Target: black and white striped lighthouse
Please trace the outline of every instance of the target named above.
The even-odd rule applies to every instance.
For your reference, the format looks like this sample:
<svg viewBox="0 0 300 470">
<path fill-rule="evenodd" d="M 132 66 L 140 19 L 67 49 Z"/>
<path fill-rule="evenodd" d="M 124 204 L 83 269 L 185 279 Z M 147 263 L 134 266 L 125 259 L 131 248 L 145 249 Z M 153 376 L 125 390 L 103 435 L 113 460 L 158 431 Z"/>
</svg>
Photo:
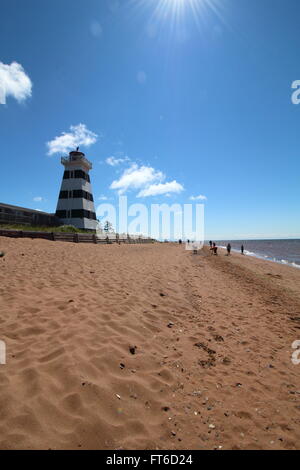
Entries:
<svg viewBox="0 0 300 470">
<path fill-rule="evenodd" d="M 61 162 L 65 169 L 57 206 L 56 215 L 66 225 L 72 225 L 81 229 L 92 230 L 96 230 L 97 224 L 94 202 L 90 180 L 89 172 L 92 168 L 92 163 L 86 158 L 84 153 L 80 152 L 79 147 L 74 151 L 70 152 L 68 157 L 62 157 Z"/>
</svg>

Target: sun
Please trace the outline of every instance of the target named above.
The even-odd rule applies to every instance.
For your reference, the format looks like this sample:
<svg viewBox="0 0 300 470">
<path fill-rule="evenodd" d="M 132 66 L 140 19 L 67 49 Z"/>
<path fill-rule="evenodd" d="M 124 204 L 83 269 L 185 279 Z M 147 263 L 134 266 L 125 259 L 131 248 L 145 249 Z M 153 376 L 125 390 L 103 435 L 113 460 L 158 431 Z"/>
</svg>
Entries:
<svg viewBox="0 0 300 470">
<path fill-rule="evenodd" d="M 154 0 L 153 4 L 156 4 L 155 10 L 157 16 L 166 17 L 170 16 L 178 21 L 184 17 L 186 13 L 191 13 L 194 17 L 198 17 L 205 8 L 206 4 L 210 4 L 218 0 Z M 144 2 L 147 2 L 151 4 L 151 0 L 144 0 Z"/>
<path fill-rule="evenodd" d="M 190 18 L 193 18 L 197 28 L 201 35 L 205 28 L 205 24 L 210 21 L 212 15 L 218 18 L 218 20 L 225 24 L 223 0 L 130 0 L 131 5 L 135 5 L 137 11 L 148 11 L 150 14 L 148 22 L 149 24 L 149 34 L 151 37 L 157 35 L 157 31 L 164 31 L 167 25 L 173 36 L 178 32 L 184 32 L 185 27 L 188 23 Z"/>
</svg>

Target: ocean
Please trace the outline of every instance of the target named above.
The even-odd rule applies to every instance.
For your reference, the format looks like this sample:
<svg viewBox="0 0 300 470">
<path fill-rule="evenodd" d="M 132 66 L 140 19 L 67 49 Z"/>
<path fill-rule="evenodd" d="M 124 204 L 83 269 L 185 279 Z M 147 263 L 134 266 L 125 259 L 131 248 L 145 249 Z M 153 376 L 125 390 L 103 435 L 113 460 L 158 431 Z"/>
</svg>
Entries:
<svg viewBox="0 0 300 470">
<path fill-rule="evenodd" d="M 275 240 L 236 240 L 216 241 L 216 243 L 219 247 L 226 248 L 227 244 L 230 243 L 233 251 L 236 251 L 240 252 L 241 245 L 243 244 L 245 249 L 245 255 L 252 256 L 295 267 L 300 269 L 300 239 L 285 239 L 281 240 L 277 239 Z"/>
</svg>

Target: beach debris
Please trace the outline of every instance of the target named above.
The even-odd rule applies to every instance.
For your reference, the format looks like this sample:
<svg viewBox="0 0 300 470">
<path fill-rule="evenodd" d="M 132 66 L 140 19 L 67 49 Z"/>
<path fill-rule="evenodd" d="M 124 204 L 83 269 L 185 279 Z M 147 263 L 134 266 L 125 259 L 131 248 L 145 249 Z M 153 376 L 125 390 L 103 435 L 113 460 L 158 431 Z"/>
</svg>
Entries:
<svg viewBox="0 0 300 470">
<path fill-rule="evenodd" d="M 209 348 L 204 344 L 199 342 L 200 343 L 195 343 L 194 347 L 195 346 L 201 349 L 202 349 L 208 353 L 209 354 L 216 354 L 216 351 L 212 350 Z"/>
<path fill-rule="evenodd" d="M 209 428 L 211 429 L 215 429 L 217 427 L 213 424 L 209 424 Z"/>
<path fill-rule="evenodd" d="M 227 365 L 231 364 L 231 359 L 227 357 L 224 357 L 222 363 L 223 361 L 223 364 Z"/>
<path fill-rule="evenodd" d="M 234 386 L 238 387 L 242 387 L 242 384 L 240 383 L 236 383 L 236 385 Z"/>
<path fill-rule="evenodd" d="M 168 328 L 172 328 L 174 325 L 174 323 L 173 322 L 169 322 L 167 326 Z"/>
<path fill-rule="evenodd" d="M 215 335 L 213 336 L 215 341 L 220 342 L 224 342 L 224 338 L 220 335 Z"/>
<path fill-rule="evenodd" d="M 176 437 L 174 436 L 176 436 L 176 432 L 174 431 L 171 432 L 172 436 Z"/>
<path fill-rule="evenodd" d="M 116 397 L 120 400 L 121 400 L 121 396 L 118 394 L 116 394 Z"/>
<path fill-rule="evenodd" d="M 289 318 L 293 321 L 297 321 L 295 322 L 299 321 L 300 323 L 300 317 L 291 317 Z"/>
<path fill-rule="evenodd" d="M 130 353 L 133 355 L 137 354 L 136 353 L 136 351 L 137 347 L 135 346 L 131 346 L 129 349 Z"/>
<path fill-rule="evenodd" d="M 125 364 L 121 363 L 120 364 L 120 368 L 123 369 L 125 368 Z"/>
<path fill-rule="evenodd" d="M 267 276 L 269 276 L 273 278 L 282 279 L 282 275 L 277 274 L 267 273 Z"/>
<path fill-rule="evenodd" d="M 199 360 L 198 363 L 201 367 L 206 368 L 212 367 L 215 366 L 215 361 L 216 361 L 215 357 L 216 351 L 213 350 L 209 348 L 204 344 L 199 342 L 200 343 L 196 343 L 193 345 L 203 350 L 208 353 L 209 357 L 209 359 L 207 360 Z"/>
<path fill-rule="evenodd" d="M 171 409 L 167 406 L 163 406 L 165 407 L 162 407 L 162 410 L 166 412 L 167 412 Z"/>
<path fill-rule="evenodd" d="M 165 297 L 167 295 L 163 293 L 160 293 L 161 298 L 162 297 Z"/>
<path fill-rule="evenodd" d="M 5 252 L 4 251 L 0 251 L 0 258 L 1 258 L 5 256 Z"/>
</svg>

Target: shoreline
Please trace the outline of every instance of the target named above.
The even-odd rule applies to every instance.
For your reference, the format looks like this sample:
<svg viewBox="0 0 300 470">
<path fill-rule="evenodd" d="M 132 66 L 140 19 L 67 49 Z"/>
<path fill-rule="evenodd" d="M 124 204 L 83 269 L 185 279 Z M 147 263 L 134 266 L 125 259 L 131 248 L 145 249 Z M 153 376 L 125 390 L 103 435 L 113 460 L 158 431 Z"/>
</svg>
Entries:
<svg viewBox="0 0 300 470">
<path fill-rule="evenodd" d="M 266 261 L 270 261 L 270 262 L 282 265 L 285 265 L 293 268 L 300 269 L 300 264 L 298 264 L 294 262 L 288 262 L 290 261 L 284 259 L 280 260 L 275 258 L 275 257 L 272 258 L 271 256 L 249 251 L 249 250 L 245 249 L 244 255 L 242 255 L 241 254 L 240 250 L 233 248 L 232 247 L 232 252 L 236 254 L 240 254 L 241 256 L 250 257 L 252 257 Z M 218 248 L 226 251 L 226 246 L 222 245 L 218 245 L 218 242 L 216 242 Z"/>
<path fill-rule="evenodd" d="M 206 246 L 197 256 L 176 244 L 133 245 L 96 245 L 55 242 L 40 240 L 0 238 L 0 247 L 6 254 L 0 261 L 0 339 L 7 343 L 7 364 L 0 367 L 0 382 L 2 390 L 0 398 L 0 449 L 101 449 L 105 450 L 150 449 L 182 450 L 187 449 L 300 449 L 300 366 L 292 363 L 292 343 L 300 338 L 300 271 L 273 262 L 234 253 L 229 257 L 220 250 L 219 256 L 211 256 Z"/>
</svg>

